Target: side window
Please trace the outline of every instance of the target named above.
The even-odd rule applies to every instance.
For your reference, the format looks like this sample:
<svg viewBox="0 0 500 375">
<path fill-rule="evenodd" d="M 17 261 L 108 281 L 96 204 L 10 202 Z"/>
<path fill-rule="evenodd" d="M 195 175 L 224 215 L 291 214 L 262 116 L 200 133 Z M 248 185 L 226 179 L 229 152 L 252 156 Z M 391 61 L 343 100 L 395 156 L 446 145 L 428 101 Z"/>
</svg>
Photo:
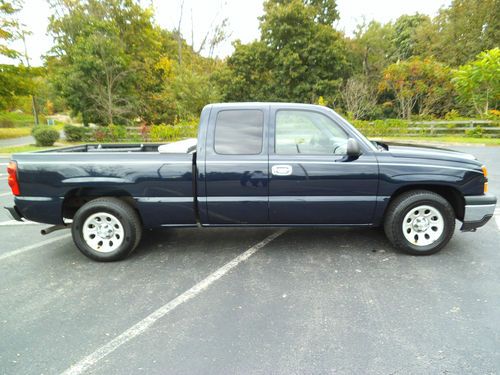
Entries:
<svg viewBox="0 0 500 375">
<path fill-rule="evenodd" d="M 338 126 L 335 122 L 326 116 L 318 112 L 295 110 L 279 110 L 276 116 L 275 143 L 275 150 L 276 154 L 307 154 L 311 155 L 318 154 L 345 154 L 348 136 L 343 129 Z"/>
<path fill-rule="evenodd" d="M 219 112 L 217 116 L 215 128 L 215 139 L 214 148 L 216 153 L 220 154 L 235 155 L 233 154 L 244 155 L 252 155 L 261 154 L 263 143 L 264 116 L 262 111 L 258 110 L 225 110 Z"/>
</svg>

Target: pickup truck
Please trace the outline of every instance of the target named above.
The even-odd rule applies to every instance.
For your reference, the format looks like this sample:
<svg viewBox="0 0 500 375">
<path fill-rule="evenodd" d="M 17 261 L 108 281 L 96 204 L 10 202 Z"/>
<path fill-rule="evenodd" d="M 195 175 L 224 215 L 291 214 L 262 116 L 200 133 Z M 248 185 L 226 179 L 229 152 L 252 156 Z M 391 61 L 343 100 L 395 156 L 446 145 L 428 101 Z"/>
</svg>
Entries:
<svg viewBox="0 0 500 375">
<path fill-rule="evenodd" d="M 268 227 L 331 226 L 382 227 L 394 247 L 412 255 L 425 255 L 437 252 L 447 244 L 454 232 L 456 219 L 462 222 L 461 231 L 474 231 L 485 224 L 494 213 L 497 198 L 488 194 L 487 169 L 471 155 L 448 150 L 390 145 L 370 141 L 334 111 L 323 106 L 277 103 L 208 104 L 201 113 L 198 138 L 171 144 L 82 145 L 46 151 L 14 154 L 8 168 L 8 180 L 15 198 L 15 206 L 7 208 L 15 219 L 52 224 L 44 233 L 70 226 L 75 244 L 83 254 L 97 261 L 112 261 L 125 258 L 138 244 L 144 229 L 160 227 L 236 227 L 243 226 Z"/>
</svg>

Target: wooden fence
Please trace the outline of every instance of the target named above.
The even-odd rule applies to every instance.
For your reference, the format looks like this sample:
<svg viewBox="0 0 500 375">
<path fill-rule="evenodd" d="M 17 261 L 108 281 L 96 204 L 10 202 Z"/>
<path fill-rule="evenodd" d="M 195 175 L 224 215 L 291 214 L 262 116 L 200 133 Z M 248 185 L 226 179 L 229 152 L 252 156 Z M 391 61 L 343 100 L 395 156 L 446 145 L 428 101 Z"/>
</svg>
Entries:
<svg viewBox="0 0 500 375">
<path fill-rule="evenodd" d="M 500 137 L 500 123 L 487 120 L 465 120 L 463 121 L 421 121 L 409 123 L 407 136 L 416 136 L 427 135 L 434 136 L 457 135 L 464 135 L 483 134 L 481 135 L 495 138 Z"/>
</svg>

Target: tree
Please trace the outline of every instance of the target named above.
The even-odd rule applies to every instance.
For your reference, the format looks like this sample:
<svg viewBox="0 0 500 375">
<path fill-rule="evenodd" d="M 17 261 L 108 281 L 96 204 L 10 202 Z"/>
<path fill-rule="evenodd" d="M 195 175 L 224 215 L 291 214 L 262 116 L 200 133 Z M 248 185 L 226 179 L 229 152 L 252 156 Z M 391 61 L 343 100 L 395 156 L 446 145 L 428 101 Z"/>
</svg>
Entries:
<svg viewBox="0 0 500 375">
<path fill-rule="evenodd" d="M 438 15 L 432 22 L 431 26 L 416 31 L 416 37 L 419 45 L 418 50 L 428 56 L 433 55 L 441 61 L 447 62 L 451 66 L 456 67 L 474 59 L 480 52 L 498 47 L 500 36 L 500 0 L 453 0 L 450 7 L 441 9 Z"/>
<path fill-rule="evenodd" d="M 51 4 L 55 12 L 50 21 L 49 29 L 55 40 L 55 44 L 49 62 L 53 74 L 52 81 L 62 94 L 73 111 L 82 113 L 84 123 L 91 121 L 104 124 L 123 123 L 142 115 L 145 107 L 142 96 L 148 70 L 153 65 L 150 60 L 157 60 L 161 53 L 161 34 L 159 29 L 152 24 L 152 10 L 142 8 L 132 0 L 89 0 L 77 2 L 70 0 L 53 0 Z"/>
<path fill-rule="evenodd" d="M 417 13 L 413 15 L 404 15 L 398 18 L 394 24 L 394 30 L 392 38 L 392 41 L 394 45 L 393 60 L 405 60 L 416 54 L 417 43 L 416 36 L 416 31 L 420 28 L 425 28 L 431 21 L 428 16 Z"/>
<path fill-rule="evenodd" d="M 350 116 L 351 116 L 355 119 L 363 119 L 373 110 L 376 105 L 377 101 L 376 93 L 372 90 L 365 77 L 361 76 L 362 77 L 350 77 L 347 81 L 342 91 L 342 96 L 345 108 Z"/>
<path fill-rule="evenodd" d="M 20 1 L 16 0 L 10 1 L 4 0 L 0 0 L 0 54 L 9 58 L 16 58 L 19 54 L 19 52 L 9 47 L 9 43 L 20 38 L 20 26 L 18 21 L 15 16 L 20 9 L 21 5 Z"/>
<path fill-rule="evenodd" d="M 274 57 L 271 50 L 262 41 L 256 41 L 247 44 L 243 44 L 238 40 L 233 43 L 234 51 L 232 55 L 228 57 L 226 66 L 216 74 L 216 78 L 222 90 L 224 101 L 277 101 L 281 100 L 275 94 L 275 88 L 277 82 L 272 70 Z"/>
<path fill-rule="evenodd" d="M 376 21 L 372 21 L 368 24 L 364 23 L 357 26 L 355 33 L 354 38 L 351 42 L 351 47 L 356 73 L 365 75 L 371 85 L 379 82 L 381 74 L 385 67 L 392 62 L 391 58 L 395 55 L 393 39 L 394 29 L 393 25 L 390 23 L 383 25 Z"/>
<path fill-rule="evenodd" d="M 27 96 L 36 91 L 37 85 L 36 78 L 42 76 L 44 69 L 42 68 L 29 68 L 21 64 L 18 66 L 7 64 L 0 64 L 0 109 L 6 109 L 10 110 L 15 109 L 15 107 L 18 102 L 19 97 Z"/>
<path fill-rule="evenodd" d="M 474 61 L 461 67 L 455 71 L 453 81 L 460 101 L 467 106 L 472 106 L 478 114 L 483 115 L 487 114 L 490 108 L 497 108 L 500 103 L 500 48 L 494 48 L 494 49 L 480 53 Z"/>
<path fill-rule="evenodd" d="M 453 95 L 453 87 L 451 84 L 451 71 L 447 66 L 431 58 L 424 59 L 417 57 L 413 57 L 408 60 L 402 61 L 388 66 L 383 73 L 383 78 L 379 86 L 380 92 L 387 92 L 393 95 L 398 106 L 400 117 L 410 119 L 414 112 L 420 115 L 437 114 L 443 114 L 449 109 Z"/>
<path fill-rule="evenodd" d="M 271 100 L 305 102 L 315 102 L 320 95 L 333 102 L 332 98 L 339 95 L 339 90 L 343 79 L 350 75 L 345 40 L 331 25 L 338 17 L 335 1 L 283 0 L 269 0 L 264 3 L 265 14 L 260 18 L 261 40 L 245 45 L 237 42 L 232 56 L 227 61 L 229 70 L 225 75 L 226 99 L 235 100 Z"/>
</svg>

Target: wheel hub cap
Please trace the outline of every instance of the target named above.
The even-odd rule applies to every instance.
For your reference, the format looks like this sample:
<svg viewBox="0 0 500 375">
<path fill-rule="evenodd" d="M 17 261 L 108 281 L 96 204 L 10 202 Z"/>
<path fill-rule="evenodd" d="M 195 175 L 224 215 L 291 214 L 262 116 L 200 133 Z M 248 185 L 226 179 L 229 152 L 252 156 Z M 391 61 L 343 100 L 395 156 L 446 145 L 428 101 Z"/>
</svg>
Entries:
<svg viewBox="0 0 500 375">
<path fill-rule="evenodd" d="M 83 238 L 88 246 L 92 249 L 99 252 L 106 253 L 111 252 L 119 248 L 123 242 L 124 238 L 124 231 L 123 226 L 118 218 L 113 215 L 106 212 L 100 212 L 92 215 L 86 219 L 82 229 Z"/>
<path fill-rule="evenodd" d="M 429 221 L 427 218 L 423 217 L 418 217 L 413 220 L 413 227 L 415 231 L 420 232 L 424 232 L 428 229 L 429 225 Z"/>
<path fill-rule="evenodd" d="M 109 239 L 113 237 L 115 231 L 114 230 L 109 224 L 98 225 L 96 232 L 98 236 L 104 239 Z"/>
<path fill-rule="evenodd" d="M 444 230 L 444 220 L 442 215 L 438 209 L 432 206 L 426 205 L 423 205 L 412 208 L 405 216 L 402 225 L 403 234 L 408 241 L 414 245 L 419 246 L 427 246 L 432 244 L 440 238 Z"/>
</svg>

